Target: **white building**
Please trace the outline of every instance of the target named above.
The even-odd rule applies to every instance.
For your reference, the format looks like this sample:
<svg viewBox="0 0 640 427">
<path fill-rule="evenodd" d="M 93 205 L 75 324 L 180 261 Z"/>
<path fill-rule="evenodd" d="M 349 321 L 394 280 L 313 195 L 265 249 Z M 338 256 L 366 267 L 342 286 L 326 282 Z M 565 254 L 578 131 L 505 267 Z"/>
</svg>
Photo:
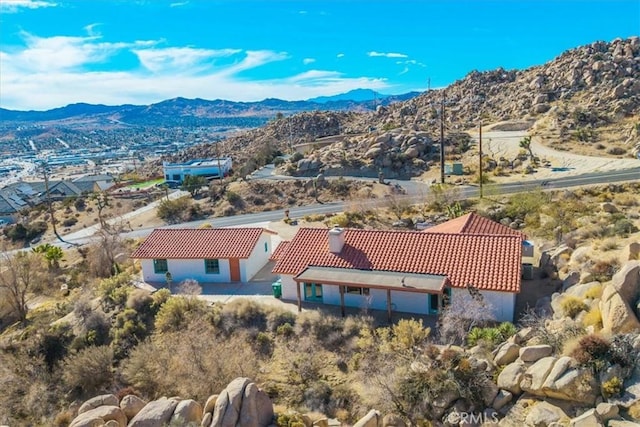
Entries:
<svg viewBox="0 0 640 427">
<path fill-rule="evenodd" d="M 272 236 L 278 233 L 262 228 L 215 228 L 211 229 L 156 229 L 130 257 L 141 260 L 143 280 L 148 283 L 167 284 L 167 272 L 172 283 L 177 284 L 187 279 L 191 279 L 203 284 L 210 283 L 248 282 L 268 262 L 272 252 Z"/>
<path fill-rule="evenodd" d="M 347 307 L 386 310 L 390 319 L 393 311 L 421 314 L 438 314 L 444 303 L 455 304 L 470 292 L 482 294 L 487 309 L 492 311 L 493 317 L 500 321 L 514 321 L 516 296 L 520 291 L 523 259 L 530 247 L 524 234 L 478 215 L 470 214 L 421 232 L 349 229 L 323 229 L 301 228 L 290 242 L 284 242 L 275 250 L 273 258 L 277 261 L 273 271 L 280 275 L 283 299 L 296 300 L 300 309 L 302 301 L 336 305 Z"/>
<path fill-rule="evenodd" d="M 187 175 L 196 176 L 203 176 L 209 178 L 217 178 L 221 176 L 226 176 L 232 168 L 232 161 L 230 157 L 206 159 L 196 159 L 183 163 L 173 163 L 163 162 L 163 171 L 166 182 L 174 182 L 181 183 Z"/>
</svg>

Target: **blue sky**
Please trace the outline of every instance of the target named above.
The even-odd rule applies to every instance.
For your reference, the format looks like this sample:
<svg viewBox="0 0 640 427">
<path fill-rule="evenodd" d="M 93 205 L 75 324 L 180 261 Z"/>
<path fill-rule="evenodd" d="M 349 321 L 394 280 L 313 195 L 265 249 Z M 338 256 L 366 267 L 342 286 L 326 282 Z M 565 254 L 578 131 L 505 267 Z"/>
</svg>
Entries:
<svg viewBox="0 0 640 427">
<path fill-rule="evenodd" d="M 292 100 L 342 93 L 357 88 L 371 88 L 383 93 L 398 93 L 426 89 L 429 80 L 432 88 L 447 86 L 473 70 L 487 70 L 499 67 L 521 69 L 550 61 L 565 50 L 599 40 L 609 41 L 640 34 L 640 0 L 325 0 L 0 0 L 0 108 L 44 110 L 77 102 L 110 104 L 146 104 L 177 97 L 255 101 L 270 97 Z"/>
</svg>

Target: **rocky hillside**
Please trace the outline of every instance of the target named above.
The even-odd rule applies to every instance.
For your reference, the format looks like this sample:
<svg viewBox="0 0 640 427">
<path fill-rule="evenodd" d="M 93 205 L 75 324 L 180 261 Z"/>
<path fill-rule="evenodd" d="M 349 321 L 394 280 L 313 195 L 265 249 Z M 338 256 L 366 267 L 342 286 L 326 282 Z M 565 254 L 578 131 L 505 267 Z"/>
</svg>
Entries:
<svg viewBox="0 0 640 427">
<path fill-rule="evenodd" d="M 335 142 L 326 145 L 321 142 L 307 154 L 309 161 L 300 163 L 304 170 L 311 161 L 320 171 L 341 173 L 350 168 L 361 171 L 363 175 L 375 175 L 381 169 L 389 176 L 416 175 L 429 169 L 439 154 L 439 144 L 433 145 L 433 141 L 439 141 L 442 102 L 445 110 L 444 117 L 447 151 L 450 156 L 459 155 L 468 148 L 468 140 L 459 133 L 477 127 L 481 120 L 486 124 L 511 121 L 509 130 L 528 129 L 545 143 L 560 149 L 582 151 L 586 154 L 609 156 L 636 156 L 640 147 L 640 37 L 607 42 L 600 41 L 567 51 L 546 64 L 520 71 L 499 69 L 485 72 L 474 71 L 445 89 L 430 91 L 407 101 L 379 107 L 376 112 L 344 114 L 319 112 L 307 113 L 273 122 L 262 128 L 227 140 L 224 145 L 226 151 L 240 158 L 252 156 L 256 150 L 267 142 L 281 150 L 302 141 L 311 141 L 334 134 Z M 213 154 L 210 147 L 198 147 L 186 152 L 185 157 Z"/>
</svg>

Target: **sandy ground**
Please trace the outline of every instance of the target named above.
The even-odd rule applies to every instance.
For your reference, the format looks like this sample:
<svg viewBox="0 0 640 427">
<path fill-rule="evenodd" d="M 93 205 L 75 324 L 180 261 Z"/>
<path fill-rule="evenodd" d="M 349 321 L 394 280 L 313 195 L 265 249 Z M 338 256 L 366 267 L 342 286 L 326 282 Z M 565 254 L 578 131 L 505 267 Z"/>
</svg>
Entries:
<svg viewBox="0 0 640 427">
<path fill-rule="evenodd" d="M 532 137 L 531 148 L 534 155 L 551 163 L 551 167 L 539 167 L 535 173 L 521 178 L 537 179 L 565 177 L 588 173 L 617 170 L 640 167 L 640 160 L 627 158 L 617 158 L 595 157 L 576 154 L 568 151 L 558 151 L 543 145 L 537 137 Z M 510 159 L 514 159 L 520 151 L 519 143 L 522 138 L 529 134 L 525 131 L 489 131 L 483 133 L 483 152 L 489 154 L 496 159 L 503 157 Z M 477 134 L 473 137 L 477 142 Z"/>
</svg>

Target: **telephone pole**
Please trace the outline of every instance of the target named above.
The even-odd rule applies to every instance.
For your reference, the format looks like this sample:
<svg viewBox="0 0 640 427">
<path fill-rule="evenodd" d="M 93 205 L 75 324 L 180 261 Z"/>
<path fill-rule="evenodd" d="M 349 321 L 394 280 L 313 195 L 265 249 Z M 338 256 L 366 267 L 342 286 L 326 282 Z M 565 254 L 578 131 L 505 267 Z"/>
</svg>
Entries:
<svg viewBox="0 0 640 427">
<path fill-rule="evenodd" d="M 440 130 L 440 170 L 441 176 L 440 178 L 441 184 L 445 184 L 445 154 L 444 131 L 445 104 L 446 91 L 443 89 L 442 95 L 441 106 L 441 112 L 440 117 L 441 115 Z"/>
<path fill-rule="evenodd" d="M 479 182 L 480 198 L 483 198 L 483 161 L 482 156 L 483 158 L 482 147 L 482 119 L 480 120 L 479 131 Z"/>
</svg>

